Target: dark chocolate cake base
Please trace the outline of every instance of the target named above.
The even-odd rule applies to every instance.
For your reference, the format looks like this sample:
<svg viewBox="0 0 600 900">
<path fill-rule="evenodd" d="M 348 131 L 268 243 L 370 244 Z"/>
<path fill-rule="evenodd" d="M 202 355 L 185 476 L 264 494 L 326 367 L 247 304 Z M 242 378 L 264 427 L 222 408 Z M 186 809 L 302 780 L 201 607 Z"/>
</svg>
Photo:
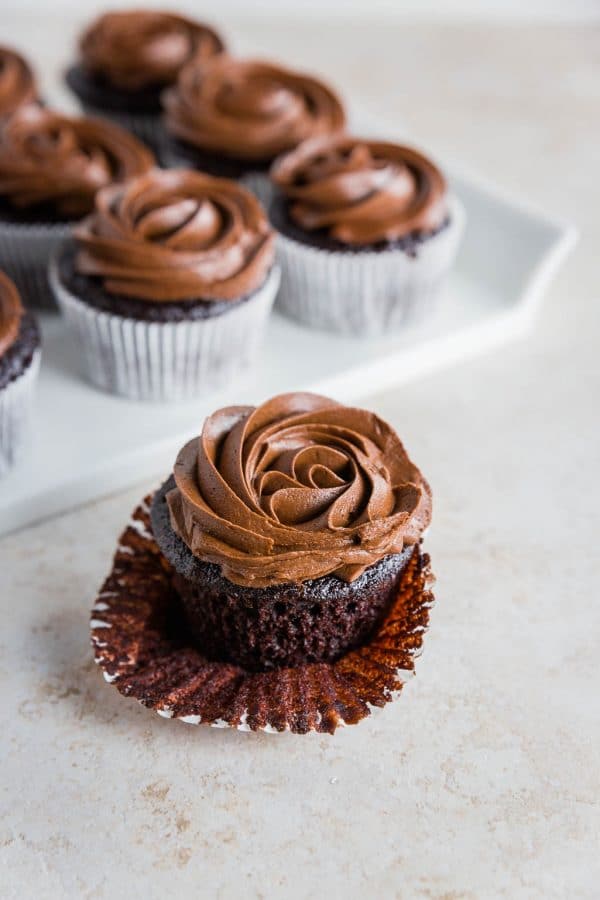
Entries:
<svg viewBox="0 0 600 900">
<path fill-rule="evenodd" d="M 426 241 L 438 234 L 449 225 L 449 217 L 435 230 L 428 232 L 414 232 L 397 240 L 383 241 L 363 246 L 349 245 L 329 236 L 326 229 L 317 229 L 309 232 L 303 229 L 292 220 L 289 211 L 289 202 L 283 194 L 279 193 L 272 198 L 269 208 L 269 217 L 274 228 L 286 237 L 296 241 L 316 248 L 330 251 L 348 253 L 381 252 L 400 250 L 412 257 L 417 257 L 419 249 Z"/>
<path fill-rule="evenodd" d="M 34 317 L 30 312 L 26 312 L 21 320 L 18 337 L 12 345 L 0 357 L 0 390 L 4 389 L 7 385 L 22 375 L 31 364 L 35 352 L 40 345 L 40 332 Z"/>
<path fill-rule="evenodd" d="M 151 512 L 153 532 L 158 545 L 175 571 L 173 584 L 179 596 L 190 633 L 198 647 L 209 659 L 229 661 L 252 671 L 317 662 L 331 662 L 367 640 L 395 600 L 402 575 L 414 552 L 414 547 L 406 548 L 403 553 L 386 557 L 368 569 L 355 581 L 347 583 L 332 575 L 299 583 L 290 583 L 262 588 L 249 588 L 233 584 L 222 575 L 218 566 L 197 559 L 172 529 L 165 496 L 176 485 L 172 476 L 156 493 Z"/>
<path fill-rule="evenodd" d="M 107 80 L 87 72 L 79 65 L 73 65 L 67 71 L 65 77 L 66 82 L 69 87 L 82 103 L 95 107 L 108 113 L 113 112 L 152 114 L 161 115 L 161 104 L 160 97 L 165 85 L 153 85 L 134 91 L 129 91 L 112 86 Z"/>
<path fill-rule="evenodd" d="M 273 160 L 250 160 L 231 157 L 224 154 L 212 153 L 173 137 L 169 136 L 166 143 L 166 154 L 168 158 L 178 163 L 187 165 L 216 177 L 239 179 L 251 172 L 267 173 Z"/>
<path fill-rule="evenodd" d="M 173 322 L 202 320 L 222 315 L 240 304 L 244 303 L 254 295 L 249 295 L 234 301 L 192 299 L 173 302 L 154 302 L 106 292 L 100 277 L 84 275 L 78 272 L 75 266 L 77 247 L 75 242 L 71 241 L 65 245 L 58 261 L 58 269 L 60 280 L 66 289 L 80 300 L 98 310 L 128 318 L 152 322 Z"/>
</svg>

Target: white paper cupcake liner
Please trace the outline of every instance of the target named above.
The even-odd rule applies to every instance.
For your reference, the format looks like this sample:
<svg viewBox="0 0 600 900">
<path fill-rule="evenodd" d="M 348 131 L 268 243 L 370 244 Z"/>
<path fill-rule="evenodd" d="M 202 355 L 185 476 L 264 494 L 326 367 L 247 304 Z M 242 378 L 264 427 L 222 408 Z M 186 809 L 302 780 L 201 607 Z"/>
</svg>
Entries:
<svg viewBox="0 0 600 900">
<path fill-rule="evenodd" d="M 86 115 L 108 119 L 115 124 L 132 133 L 141 141 L 152 149 L 160 163 L 164 165 L 165 141 L 165 135 L 161 113 L 137 113 L 126 111 L 116 111 L 103 109 L 90 104 L 81 102 L 82 109 Z"/>
<path fill-rule="evenodd" d="M 163 323 L 139 320 L 101 311 L 74 296 L 60 281 L 57 262 L 55 257 L 50 265 L 50 281 L 58 303 L 80 345 L 88 379 L 100 389 L 135 400 L 163 402 L 184 400 L 228 383 L 254 362 L 261 343 L 265 327 L 280 281 L 280 270 L 274 266 L 263 285 L 250 299 L 235 305 L 223 314 L 206 319 Z"/>
<path fill-rule="evenodd" d="M 279 233 L 277 239 L 277 256 L 282 272 L 282 281 L 276 307 L 285 314 L 310 327 L 362 337 L 380 335 L 398 330 L 428 313 L 433 306 L 446 275 L 453 264 L 464 228 L 465 216 L 463 207 L 455 197 L 449 201 L 450 222 L 442 231 L 419 245 L 416 256 L 412 257 L 402 250 L 378 251 L 336 252 L 302 243 Z"/>
<path fill-rule="evenodd" d="M 36 382 L 40 366 L 41 352 L 39 347 L 35 352 L 29 365 L 23 373 L 0 390 L 0 477 L 17 462 L 27 448 L 31 434 L 32 406 Z"/>
<path fill-rule="evenodd" d="M 25 304 L 30 307 L 57 308 L 48 280 L 48 265 L 49 261 L 58 248 L 69 235 L 71 231 L 70 224 L 57 224 L 13 223 L 0 221 L 0 268 L 14 281 Z"/>
</svg>

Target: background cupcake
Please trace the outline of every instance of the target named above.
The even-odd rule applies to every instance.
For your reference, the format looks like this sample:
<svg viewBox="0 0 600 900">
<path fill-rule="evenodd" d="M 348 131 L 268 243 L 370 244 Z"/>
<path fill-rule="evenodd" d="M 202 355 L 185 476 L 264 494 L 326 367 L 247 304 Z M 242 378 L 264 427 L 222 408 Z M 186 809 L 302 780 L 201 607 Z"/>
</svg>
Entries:
<svg viewBox="0 0 600 900">
<path fill-rule="evenodd" d="M 101 388 L 136 399 L 163 401 L 195 396 L 201 391 L 225 383 L 254 360 L 279 282 L 279 272 L 274 266 L 274 234 L 255 196 L 236 183 L 185 170 L 154 171 L 98 192 L 95 212 L 75 229 L 74 238 L 51 266 L 51 282 L 63 312 L 79 336 L 90 380 Z"/>
<path fill-rule="evenodd" d="M 340 100 L 327 85 L 310 76 L 290 71 L 268 62 L 239 60 L 223 55 L 212 60 L 194 63 L 181 72 L 176 86 L 164 94 L 166 128 L 172 139 L 168 145 L 168 160 L 189 165 L 216 175 L 242 179 L 267 204 L 270 194 L 270 185 L 267 175 L 269 167 L 277 155 L 294 147 L 307 138 L 331 133 L 345 126 L 345 113 Z"/>
<path fill-rule="evenodd" d="M 135 137 L 107 121 L 70 117 L 39 107 L 29 106 L 19 109 L 0 129 L 0 264 L 15 282 L 25 302 L 38 305 L 48 305 L 52 302 L 47 280 L 47 265 L 53 250 L 69 235 L 72 224 L 91 211 L 97 189 L 107 184 L 147 170 L 154 165 L 153 156 Z"/>
<path fill-rule="evenodd" d="M 220 53 L 224 46 L 221 37 L 205 24 L 172 13 L 146 10 L 131 10 L 106 13 L 93 22 L 81 37 L 79 44 L 80 61 L 67 71 L 67 83 L 78 97 L 87 113 L 107 116 L 133 132 L 159 152 L 161 143 L 160 94 L 165 87 L 174 83 L 181 68 L 193 58 L 205 59 Z"/>
<path fill-rule="evenodd" d="M 431 495 L 427 483 L 409 459 L 395 431 L 373 414 L 310 393 L 278 396 L 258 407 L 229 407 L 206 419 L 201 436 L 187 443 L 177 458 L 173 476 L 155 496 L 151 514 L 154 537 L 176 573 L 175 582 L 191 632 L 208 659 L 223 659 L 253 670 L 333 660 L 368 638 L 396 598 L 400 579 L 431 516 Z"/>
<path fill-rule="evenodd" d="M 6 118 L 21 106 L 35 102 L 39 99 L 37 86 L 33 72 L 26 60 L 13 49 L 0 46 L 0 121 Z"/>
<path fill-rule="evenodd" d="M 384 334 L 427 312 L 455 257 L 464 224 L 464 214 L 457 200 L 449 195 L 444 176 L 431 160 L 410 147 L 340 135 L 306 143 L 276 161 L 270 174 L 278 190 L 269 210 L 278 233 L 278 254 L 282 269 L 282 285 L 277 304 L 285 313 L 310 326 L 359 336 Z"/>
<path fill-rule="evenodd" d="M 40 361 L 40 340 L 38 328 L 32 314 L 24 311 L 15 284 L 0 270 L 0 476 L 4 474 L 18 459 L 25 447 L 29 436 L 32 399 Z"/>
</svg>

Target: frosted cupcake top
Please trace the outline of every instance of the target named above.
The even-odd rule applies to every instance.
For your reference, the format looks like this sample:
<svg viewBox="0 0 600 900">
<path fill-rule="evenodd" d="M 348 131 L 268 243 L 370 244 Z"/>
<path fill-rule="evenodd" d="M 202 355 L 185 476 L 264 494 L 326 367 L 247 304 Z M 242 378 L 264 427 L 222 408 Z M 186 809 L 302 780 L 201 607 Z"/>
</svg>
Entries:
<svg viewBox="0 0 600 900">
<path fill-rule="evenodd" d="M 6 199 L 15 208 L 26 209 L 49 205 L 57 215 L 66 218 L 79 218 L 91 210 L 96 192 L 102 187 L 112 182 L 149 169 L 155 164 L 153 156 L 140 141 L 123 129 L 104 120 L 87 118 L 72 118 L 41 107 L 29 106 L 20 109 L 8 120 L 0 131 L 0 197 Z"/>
<path fill-rule="evenodd" d="M 19 294 L 14 284 L 5 273 L 0 270 L 0 357 L 15 343 L 19 333 L 21 319 L 24 313 Z"/>
<path fill-rule="evenodd" d="M 185 170 L 155 170 L 119 185 L 110 186 L 98 192 L 94 213 L 77 226 L 74 233 L 79 246 L 75 267 L 83 274 L 100 277 L 110 293 L 160 302 L 200 299 L 236 300 L 260 288 L 274 261 L 274 234 L 259 203 L 251 193 L 235 182 Z"/>
<path fill-rule="evenodd" d="M 24 58 L 14 50 L 6 47 L 0 47 L 0 119 L 7 117 L 19 107 L 37 100 L 37 88 L 32 70 Z"/>
<path fill-rule="evenodd" d="M 361 139 L 344 135 L 335 136 L 306 142 L 290 153 L 278 159 L 271 168 L 271 177 L 289 201 L 289 215 L 294 222 L 306 231 L 321 231 L 347 245 L 365 245 L 400 239 L 410 234 L 435 232 L 447 218 L 447 189 L 444 177 L 435 164 L 415 149 L 397 144 Z"/>
<path fill-rule="evenodd" d="M 431 494 L 427 482 L 410 460 L 395 430 L 371 412 L 342 405 L 319 395 L 297 393 L 277 396 L 258 407 L 244 406 L 221 409 L 206 419 L 200 437 L 189 442 L 180 452 L 174 470 L 176 487 L 167 495 L 172 527 L 197 558 L 220 566 L 223 575 L 232 582 L 247 587 L 262 587 L 317 578 L 332 574 L 349 583 L 382 558 L 417 542 L 431 518 Z"/>
<path fill-rule="evenodd" d="M 344 127 L 345 115 L 341 102 L 329 87 L 314 78 L 264 62 L 241 60 L 223 54 L 209 61 L 192 64 L 181 72 L 176 86 L 165 93 L 166 125 L 174 136 L 209 152 L 221 153 L 233 158 L 251 161 L 269 161 L 309 137 L 330 133 Z"/>
<path fill-rule="evenodd" d="M 92 23 L 80 40 L 81 63 L 86 71 L 105 80 L 111 86 L 128 91 L 165 86 L 173 83 L 182 67 L 195 58 L 208 58 L 223 51 L 223 43 L 219 35 L 208 26 L 184 17 L 165 12 L 146 10 L 129 10 L 105 13 Z"/>
</svg>

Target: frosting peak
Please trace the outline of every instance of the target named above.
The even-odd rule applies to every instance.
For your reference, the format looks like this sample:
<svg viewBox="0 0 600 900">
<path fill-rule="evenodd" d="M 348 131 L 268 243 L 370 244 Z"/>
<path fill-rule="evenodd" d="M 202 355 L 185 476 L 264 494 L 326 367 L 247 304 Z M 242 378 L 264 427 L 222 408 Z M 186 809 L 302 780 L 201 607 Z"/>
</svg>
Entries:
<svg viewBox="0 0 600 900">
<path fill-rule="evenodd" d="M 258 407 L 228 407 L 207 418 L 200 437 L 189 442 L 178 455 L 174 470 L 176 486 L 167 496 L 173 529 L 199 559 L 219 565 L 223 575 L 236 584 L 253 587 L 309 580 L 333 573 L 348 583 L 386 555 L 402 552 L 403 546 L 417 542 L 431 517 L 431 495 L 426 481 L 408 457 L 394 429 L 370 412 L 342 405 L 318 395 L 299 393 L 278 396 Z"/>
<path fill-rule="evenodd" d="M 108 292 L 153 301 L 169 302 L 188 299 L 225 300 L 239 299 L 260 287 L 273 263 L 274 253 L 274 236 L 262 208 L 253 195 L 236 182 L 186 170 L 155 170 L 119 185 L 110 186 L 97 193 L 95 212 L 76 227 L 75 233 L 80 249 L 76 262 L 78 270 L 85 274 L 101 277 Z"/>
<path fill-rule="evenodd" d="M 104 120 L 88 118 L 73 118 L 39 107 L 28 106 L 18 110 L 6 123 L 0 132 L 0 196 L 7 198 L 15 207 L 26 208 L 48 203 L 53 205 L 59 215 L 70 218 L 80 217 L 91 210 L 97 190 L 103 186 L 151 168 L 154 162 L 152 154 L 132 135 L 123 129 Z"/>
<path fill-rule="evenodd" d="M 344 127 L 345 115 L 341 102 L 327 86 L 316 79 L 264 62 L 237 60 L 223 54 L 213 60 L 190 64 L 181 72 L 176 86 L 165 93 L 166 122 L 169 129 L 176 137 L 210 152 L 223 153 L 230 157 L 251 161 L 269 161 L 309 137 L 330 133 Z"/>
<path fill-rule="evenodd" d="M 0 356 L 9 349 L 18 337 L 21 319 L 24 312 L 18 292 L 14 284 L 4 272 L 0 271 Z"/>
<path fill-rule="evenodd" d="M 24 58 L 15 51 L 5 47 L 0 47 L 0 119 L 12 114 L 17 108 L 28 103 L 35 101 L 37 97 L 37 88 L 32 70 Z"/>
<path fill-rule="evenodd" d="M 223 51 L 223 43 L 219 35 L 208 26 L 184 17 L 166 12 L 146 10 L 129 10 L 107 13 L 99 17 L 84 33 L 80 42 L 81 59 L 84 66 L 90 72 L 103 78 L 114 87 L 132 91 L 153 87 L 165 86 L 174 83 L 181 68 L 194 58 L 208 58 Z"/>
<path fill-rule="evenodd" d="M 332 137 L 307 142 L 275 162 L 271 171 L 272 178 L 288 199 L 291 218 L 306 231 L 323 229 L 333 238 L 343 243 L 361 245 L 397 240 L 411 233 L 434 231 L 442 225 L 447 215 L 445 179 L 437 167 L 419 152 L 406 146 L 337 135 Z"/>
</svg>

